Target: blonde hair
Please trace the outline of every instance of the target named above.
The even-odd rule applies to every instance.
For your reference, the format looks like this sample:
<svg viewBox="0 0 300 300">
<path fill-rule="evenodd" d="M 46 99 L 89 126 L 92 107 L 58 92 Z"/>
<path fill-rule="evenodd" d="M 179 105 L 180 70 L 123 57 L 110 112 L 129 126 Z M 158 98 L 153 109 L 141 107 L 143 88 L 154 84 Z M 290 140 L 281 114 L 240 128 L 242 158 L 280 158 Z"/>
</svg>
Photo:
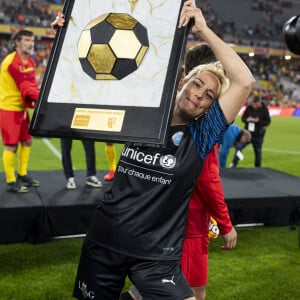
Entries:
<svg viewBox="0 0 300 300">
<path fill-rule="evenodd" d="M 186 82 L 197 75 L 198 74 L 205 71 L 213 73 L 218 79 L 220 83 L 220 87 L 217 94 L 217 98 L 224 94 L 228 89 L 230 84 L 230 82 L 228 78 L 225 73 L 225 71 L 222 65 L 219 61 L 211 63 L 198 65 L 194 68 L 185 76 L 184 81 Z"/>
</svg>

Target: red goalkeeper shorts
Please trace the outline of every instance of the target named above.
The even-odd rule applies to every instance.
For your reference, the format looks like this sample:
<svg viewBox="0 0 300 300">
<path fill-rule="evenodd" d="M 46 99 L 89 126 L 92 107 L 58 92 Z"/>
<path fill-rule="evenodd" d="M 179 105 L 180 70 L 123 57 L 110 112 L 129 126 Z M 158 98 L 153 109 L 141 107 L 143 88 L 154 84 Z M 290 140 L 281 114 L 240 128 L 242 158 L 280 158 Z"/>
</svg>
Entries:
<svg viewBox="0 0 300 300">
<path fill-rule="evenodd" d="M 29 123 L 30 121 L 28 111 L 18 112 L 12 111 L 0 110 L 0 124 L 2 137 L 2 141 L 4 145 L 16 145 L 20 142 L 22 142 L 33 139 L 29 132 Z"/>
<path fill-rule="evenodd" d="M 196 287 L 206 285 L 208 281 L 208 244 L 209 242 L 207 233 L 204 235 L 200 235 L 196 237 L 185 237 L 182 254 L 181 263 L 182 271 L 191 287 Z"/>
</svg>

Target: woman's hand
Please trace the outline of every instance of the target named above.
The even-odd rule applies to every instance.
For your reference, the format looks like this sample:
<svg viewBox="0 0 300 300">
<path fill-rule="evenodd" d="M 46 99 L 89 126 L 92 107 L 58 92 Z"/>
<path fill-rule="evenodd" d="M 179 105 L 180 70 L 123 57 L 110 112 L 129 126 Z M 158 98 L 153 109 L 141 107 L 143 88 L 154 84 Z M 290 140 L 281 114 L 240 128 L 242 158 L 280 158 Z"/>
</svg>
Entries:
<svg viewBox="0 0 300 300">
<path fill-rule="evenodd" d="M 64 14 L 62 12 L 58 12 L 56 18 L 51 24 L 51 26 L 53 30 L 57 30 L 58 27 L 62 27 L 64 25 L 65 21 Z"/>
<path fill-rule="evenodd" d="M 191 20 L 195 21 L 192 27 L 192 32 L 196 34 L 201 35 L 201 33 L 207 26 L 205 19 L 200 9 L 196 7 L 194 0 L 189 0 L 185 2 L 184 3 L 184 4 L 181 11 L 179 23 L 179 28 L 189 25 L 188 24 Z"/>
</svg>

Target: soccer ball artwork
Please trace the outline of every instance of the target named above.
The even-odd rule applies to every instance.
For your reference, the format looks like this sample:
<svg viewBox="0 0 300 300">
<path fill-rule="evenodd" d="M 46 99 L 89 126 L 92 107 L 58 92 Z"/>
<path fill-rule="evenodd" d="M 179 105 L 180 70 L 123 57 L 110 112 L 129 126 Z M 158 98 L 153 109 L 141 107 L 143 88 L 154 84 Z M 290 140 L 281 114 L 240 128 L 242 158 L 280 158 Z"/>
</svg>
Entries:
<svg viewBox="0 0 300 300">
<path fill-rule="evenodd" d="M 148 33 L 146 28 L 129 14 L 121 13 L 107 13 L 99 16 L 88 23 L 82 31 L 77 45 L 80 64 L 84 72 L 94 79 L 99 80 L 119 80 L 127 76 L 136 70 L 141 63 L 149 47 Z"/>
</svg>

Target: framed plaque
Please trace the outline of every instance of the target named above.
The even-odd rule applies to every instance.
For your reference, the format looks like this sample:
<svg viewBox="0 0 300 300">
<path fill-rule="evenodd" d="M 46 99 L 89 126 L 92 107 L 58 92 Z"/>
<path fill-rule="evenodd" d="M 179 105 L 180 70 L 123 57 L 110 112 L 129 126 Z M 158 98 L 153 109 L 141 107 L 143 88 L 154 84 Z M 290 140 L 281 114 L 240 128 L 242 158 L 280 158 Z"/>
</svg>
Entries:
<svg viewBox="0 0 300 300">
<path fill-rule="evenodd" d="M 186 44 L 187 28 L 178 29 L 180 11 L 184 1 L 164 0 L 66 0 L 63 11 L 66 20 L 65 25 L 57 30 L 46 71 L 44 75 L 38 102 L 34 111 L 30 128 L 30 133 L 35 136 L 83 138 L 115 142 L 123 142 L 127 141 L 156 144 L 164 144 L 166 131 L 169 124 L 177 88 L 179 70 Z"/>
</svg>

